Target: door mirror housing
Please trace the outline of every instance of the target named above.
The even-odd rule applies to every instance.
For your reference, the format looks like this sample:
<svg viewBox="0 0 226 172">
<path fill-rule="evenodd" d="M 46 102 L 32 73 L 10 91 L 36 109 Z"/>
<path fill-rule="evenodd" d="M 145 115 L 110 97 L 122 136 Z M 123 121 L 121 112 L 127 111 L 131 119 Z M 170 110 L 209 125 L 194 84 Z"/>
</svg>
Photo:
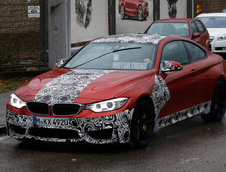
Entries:
<svg viewBox="0 0 226 172">
<path fill-rule="evenodd" d="M 201 36 L 201 34 L 199 33 L 194 33 L 193 37 L 196 38 Z"/>
<path fill-rule="evenodd" d="M 166 73 L 164 72 L 179 71 L 183 69 L 183 68 L 182 64 L 178 62 L 172 61 L 162 61 L 160 66 L 161 72 Z"/>
<path fill-rule="evenodd" d="M 69 58 L 61 58 L 63 59 L 59 59 L 56 63 L 55 66 L 58 68 L 62 66 Z"/>
</svg>

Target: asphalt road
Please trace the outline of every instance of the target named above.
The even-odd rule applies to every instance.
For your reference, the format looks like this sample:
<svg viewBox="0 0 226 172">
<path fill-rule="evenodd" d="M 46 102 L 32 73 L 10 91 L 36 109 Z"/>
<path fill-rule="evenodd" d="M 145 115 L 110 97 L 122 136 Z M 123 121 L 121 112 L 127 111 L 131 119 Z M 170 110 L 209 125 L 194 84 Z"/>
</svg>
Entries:
<svg viewBox="0 0 226 172">
<path fill-rule="evenodd" d="M 66 172 L 74 171 L 78 172 L 82 171 L 115 172 L 136 171 L 172 172 L 226 172 L 226 116 L 223 121 L 218 123 L 208 123 L 204 122 L 198 117 L 182 122 L 164 129 L 155 134 L 149 146 L 144 149 L 135 149 L 129 148 L 124 145 L 105 145 L 97 146 L 85 144 L 76 144 L 32 143 L 22 143 L 7 136 L 0 137 L 0 171 L 5 172 L 22 172 L 27 171 L 31 172 L 54 171 L 68 171 Z"/>
<path fill-rule="evenodd" d="M 8 92 L 0 93 L 0 128 L 6 125 L 5 122 L 6 124 L 6 117 L 5 119 L 6 113 L 6 104 L 10 97 L 10 95 L 15 91 L 6 91 Z"/>
</svg>

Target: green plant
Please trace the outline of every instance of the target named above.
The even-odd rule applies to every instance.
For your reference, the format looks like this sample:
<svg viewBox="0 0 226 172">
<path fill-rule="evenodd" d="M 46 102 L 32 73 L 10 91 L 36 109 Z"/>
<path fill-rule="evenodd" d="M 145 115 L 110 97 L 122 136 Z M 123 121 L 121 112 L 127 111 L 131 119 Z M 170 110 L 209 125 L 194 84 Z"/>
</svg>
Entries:
<svg viewBox="0 0 226 172">
<path fill-rule="evenodd" d="M 0 65 L 15 64 L 17 62 L 15 58 L 15 54 L 16 50 L 15 51 L 11 51 L 6 48 L 7 47 L 1 46 L 0 47 Z"/>
</svg>

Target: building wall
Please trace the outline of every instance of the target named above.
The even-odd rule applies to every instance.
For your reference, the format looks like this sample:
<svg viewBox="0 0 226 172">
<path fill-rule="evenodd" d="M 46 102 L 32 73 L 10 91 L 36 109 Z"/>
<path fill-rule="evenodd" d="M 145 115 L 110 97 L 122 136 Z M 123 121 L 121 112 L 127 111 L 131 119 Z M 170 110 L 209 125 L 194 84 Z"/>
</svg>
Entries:
<svg viewBox="0 0 226 172">
<path fill-rule="evenodd" d="M 99 37 L 105 36 L 109 34 L 109 30 L 108 23 L 109 25 L 108 10 L 108 1 L 104 0 L 91 0 L 87 1 L 79 0 L 71 0 L 71 43 L 74 44 L 74 43 L 88 41 L 96 38 Z M 83 8 L 85 9 L 83 12 Z"/>
<path fill-rule="evenodd" d="M 28 6 L 32 6 L 39 5 L 39 0 L 1 0 L 0 3 L 0 65 L 9 65 L 23 63 L 22 61 L 26 61 L 26 64 L 30 60 L 39 60 L 40 56 L 40 48 L 39 25 L 40 21 L 39 18 L 28 18 Z"/>
<path fill-rule="evenodd" d="M 195 0 L 195 8 L 198 4 L 200 5 L 202 10 L 201 12 L 204 13 L 216 13 L 221 12 L 224 7 L 226 7 L 226 0 Z M 197 14 L 196 9 L 195 11 L 195 17 Z"/>
</svg>

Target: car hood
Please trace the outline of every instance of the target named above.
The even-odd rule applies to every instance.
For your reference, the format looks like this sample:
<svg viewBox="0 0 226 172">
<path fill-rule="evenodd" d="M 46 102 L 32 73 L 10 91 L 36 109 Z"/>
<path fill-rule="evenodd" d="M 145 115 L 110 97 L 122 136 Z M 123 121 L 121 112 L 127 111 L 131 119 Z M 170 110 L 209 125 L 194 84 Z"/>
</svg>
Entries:
<svg viewBox="0 0 226 172">
<path fill-rule="evenodd" d="M 208 30 L 210 36 L 215 36 L 213 37 L 218 36 L 225 34 L 226 34 L 226 28 L 210 28 L 206 29 Z"/>
<path fill-rule="evenodd" d="M 149 75 L 153 72 L 147 71 L 121 71 L 99 70 L 88 70 L 78 69 L 74 70 L 64 69 L 60 68 L 53 70 L 36 77 L 25 85 L 16 90 L 15 94 L 19 97 L 24 101 L 29 102 L 27 101 L 42 102 L 51 105 L 59 103 L 74 103 L 72 102 L 80 103 L 86 100 L 88 100 L 84 102 L 93 102 L 100 100 L 110 99 L 120 95 L 124 91 L 146 80 L 152 76 Z"/>
</svg>

